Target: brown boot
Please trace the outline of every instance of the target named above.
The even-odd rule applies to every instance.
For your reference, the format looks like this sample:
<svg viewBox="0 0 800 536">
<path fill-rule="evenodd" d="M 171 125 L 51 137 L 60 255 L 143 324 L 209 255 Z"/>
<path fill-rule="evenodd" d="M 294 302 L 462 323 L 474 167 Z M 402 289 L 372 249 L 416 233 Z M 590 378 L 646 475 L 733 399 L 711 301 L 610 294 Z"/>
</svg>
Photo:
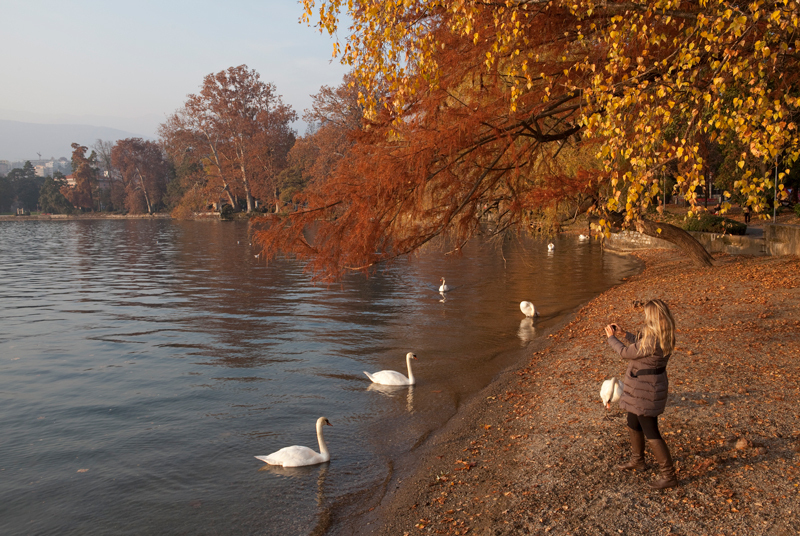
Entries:
<svg viewBox="0 0 800 536">
<path fill-rule="evenodd" d="M 644 471 L 647 467 L 644 459 L 645 441 L 644 435 L 642 431 L 638 431 L 628 428 L 632 452 L 631 458 L 628 462 L 616 466 L 616 470 L 624 471 L 629 470 Z"/>
<path fill-rule="evenodd" d="M 663 439 L 647 440 L 655 456 L 659 466 L 660 478 L 649 485 L 653 488 L 658 489 L 676 487 L 678 483 L 675 472 L 672 459 L 668 447 Z"/>
</svg>

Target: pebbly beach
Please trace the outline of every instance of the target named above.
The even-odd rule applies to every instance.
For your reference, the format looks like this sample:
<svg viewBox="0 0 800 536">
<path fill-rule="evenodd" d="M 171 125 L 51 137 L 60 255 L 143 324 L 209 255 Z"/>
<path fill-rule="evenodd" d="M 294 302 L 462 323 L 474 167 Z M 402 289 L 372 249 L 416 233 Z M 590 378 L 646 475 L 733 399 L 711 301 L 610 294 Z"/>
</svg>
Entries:
<svg viewBox="0 0 800 536">
<path fill-rule="evenodd" d="M 529 358 L 501 374 L 494 382 L 464 405 L 443 429 L 398 463 L 399 469 L 386 484 L 380 502 L 365 512 L 350 533 L 388 535 L 443 534 L 515 535 L 520 534 L 645 534 L 784 535 L 800 533 L 800 258 L 715 255 L 715 268 L 699 268 L 670 249 L 636 253 L 646 263 L 643 271 L 590 301 L 550 334 L 529 346 Z M 670 400 L 659 422 L 676 464 L 679 487 L 653 491 L 647 484 L 657 477 L 653 453 L 646 450 L 647 471 L 620 472 L 613 467 L 630 457 L 624 413 L 615 405 L 606 412 L 598 394 L 603 379 L 624 377 L 625 363 L 608 346 L 602 326 L 614 321 L 634 331 L 643 323 L 640 303 L 656 297 L 668 302 L 677 322 L 677 345 L 668 365 Z"/>
</svg>

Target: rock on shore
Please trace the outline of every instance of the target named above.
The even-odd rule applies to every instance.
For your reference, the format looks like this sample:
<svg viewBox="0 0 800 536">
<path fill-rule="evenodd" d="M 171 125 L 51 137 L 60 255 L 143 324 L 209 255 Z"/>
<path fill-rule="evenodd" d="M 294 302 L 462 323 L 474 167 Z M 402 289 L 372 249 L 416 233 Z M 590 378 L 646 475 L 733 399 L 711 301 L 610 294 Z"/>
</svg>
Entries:
<svg viewBox="0 0 800 536">
<path fill-rule="evenodd" d="M 796 257 L 718 257 L 714 269 L 697 268 L 670 252 L 654 251 L 641 255 L 648 266 L 642 273 L 591 301 L 547 341 L 541 341 L 528 365 L 506 373 L 469 403 L 442 433 L 413 455 L 417 460 L 413 474 L 396 475 L 380 505 L 351 530 L 355 533 L 388 535 L 441 534 L 517 535 L 522 534 L 663 534 L 784 535 L 800 533 L 800 260 Z M 613 321 L 632 331 L 642 327 L 643 315 L 637 303 L 658 297 L 668 302 L 678 323 L 677 346 L 669 364 L 670 400 L 659 424 L 677 465 L 680 488 L 650 491 L 655 461 L 648 450 L 649 471 L 620 474 L 612 467 L 628 458 L 629 448 L 623 412 L 612 406 L 612 420 L 604 420 L 598 389 L 605 378 L 624 376 L 625 364 L 607 345 L 602 326 Z"/>
</svg>

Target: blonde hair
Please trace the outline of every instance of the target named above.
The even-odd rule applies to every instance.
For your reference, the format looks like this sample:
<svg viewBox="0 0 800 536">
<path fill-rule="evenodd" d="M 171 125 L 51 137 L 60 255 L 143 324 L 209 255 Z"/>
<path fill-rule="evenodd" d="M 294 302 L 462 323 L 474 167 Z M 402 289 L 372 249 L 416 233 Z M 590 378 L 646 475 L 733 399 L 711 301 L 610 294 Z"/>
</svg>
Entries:
<svg viewBox="0 0 800 536">
<path fill-rule="evenodd" d="M 675 323 L 671 313 L 666 303 L 658 299 L 648 301 L 644 305 L 645 321 L 645 325 L 640 337 L 640 352 L 644 355 L 652 354 L 656 350 L 656 345 L 660 346 L 665 356 L 669 356 L 673 351 L 675 344 Z"/>
</svg>

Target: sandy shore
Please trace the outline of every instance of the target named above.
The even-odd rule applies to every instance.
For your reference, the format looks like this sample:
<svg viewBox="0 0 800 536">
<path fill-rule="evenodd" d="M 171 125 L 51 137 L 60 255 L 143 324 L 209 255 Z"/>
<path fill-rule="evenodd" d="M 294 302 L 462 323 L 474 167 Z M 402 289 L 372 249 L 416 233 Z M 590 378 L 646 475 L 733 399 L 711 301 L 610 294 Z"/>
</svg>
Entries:
<svg viewBox="0 0 800 536">
<path fill-rule="evenodd" d="M 414 468 L 411 473 L 394 475 L 380 504 L 352 531 L 357 534 L 405 535 L 420 534 L 663 534 L 784 535 L 800 533 L 800 260 L 796 257 L 718 257 L 714 269 L 700 269 L 668 250 L 643 253 L 646 270 L 590 302 L 533 349 L 530 362 L 507 372 L 465 406 L 447 427 L 397 465 Z M 629 449 L 623 413 L 615 406 L 606 421 L 598 392 L 603 379 L 624 376 L 625 363 L 608 348 L 602 328 L 612 320 L 633 331 L 642 325 L 642 313 L 632 302 L 659 297 L 669 302 L 678 325 L 678 343 L 668 369 L 672 393 L 660 427 L 677 463 L 680 488 L 654 492 L 646 485 L 654 478 L 652 454 L 647 453 L 651 471 L 621 474 L 612 468 L 629 457 Z"/>
</svg>

